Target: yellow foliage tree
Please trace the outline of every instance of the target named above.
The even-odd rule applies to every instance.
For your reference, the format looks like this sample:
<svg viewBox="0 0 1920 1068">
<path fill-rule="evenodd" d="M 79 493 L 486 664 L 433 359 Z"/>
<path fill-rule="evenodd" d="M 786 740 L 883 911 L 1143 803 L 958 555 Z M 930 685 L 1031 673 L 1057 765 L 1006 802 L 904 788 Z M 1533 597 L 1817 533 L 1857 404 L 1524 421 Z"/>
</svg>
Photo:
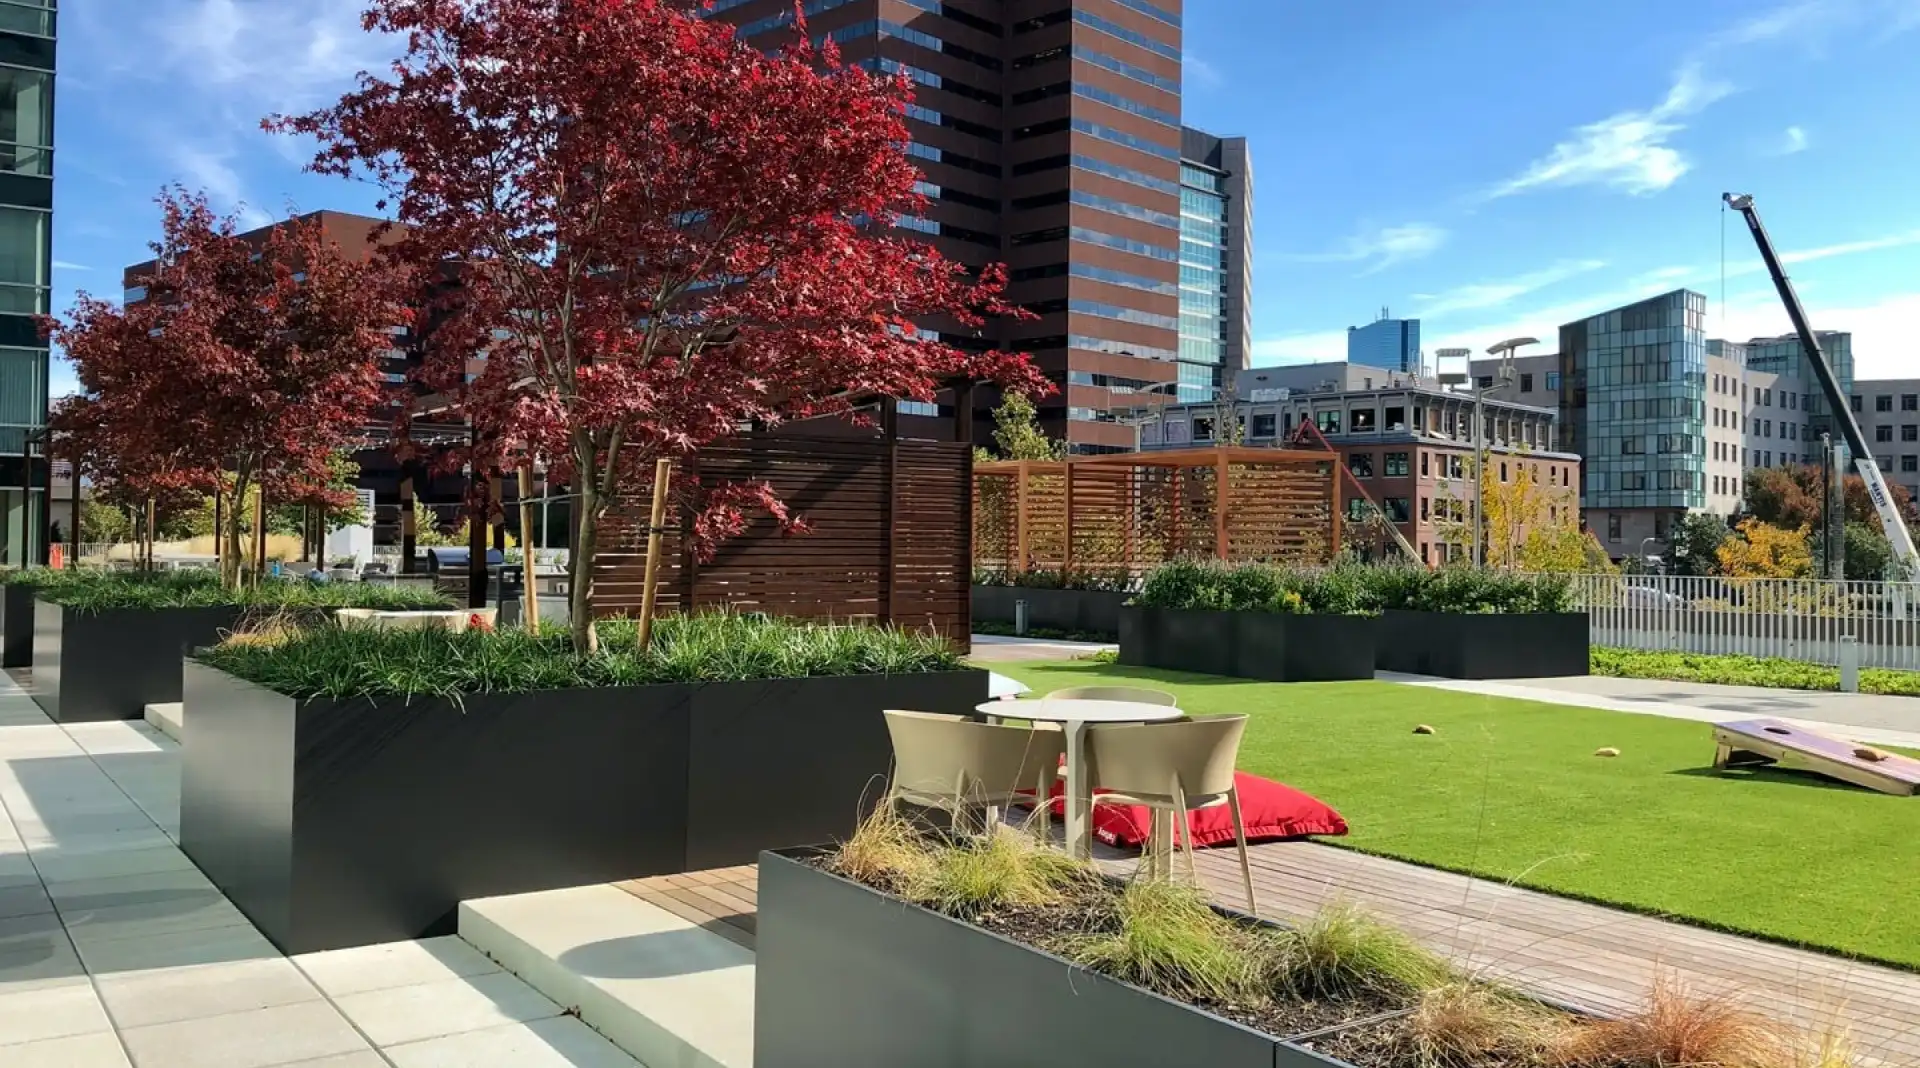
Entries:
<svg viewBox="0 0 1920 1068">
<path fill-rule="evenodd" d="M 1473 536 L 1470 479 L 1480 467 L 1484 562 L 1490 567 L 1536 571 L 1570 572 L 1589 570 L 1588 536 L 1580 530 L 1577 497 L 1572 488 L 1542 483 L 1538 477 L 1538 463 L 1529 460 L 1525 449 L 1497 459 L 1483 452 L 1484 465 L 1471 456 L 1464 459 L 1462 482 L 1466 482 L 1466 497 L 1453 498 L 1454 480 L 1441 479 L 1434 505 L 1440 537 L 1458 553 L 1469 551 Z"/>
<path fill-rule="evenodd" d="M 1736 529 L 1736 536 L 1725 539 L 1716 551 L 1722 573 L 1730 577 L 1759 578 L 1796 578 L 1811 575 L 1813 567 L 1808 528 L 1804 525 L 1796 529 L 1781 528 L 1750 518 L 1741 522 Z"/>
</svg>

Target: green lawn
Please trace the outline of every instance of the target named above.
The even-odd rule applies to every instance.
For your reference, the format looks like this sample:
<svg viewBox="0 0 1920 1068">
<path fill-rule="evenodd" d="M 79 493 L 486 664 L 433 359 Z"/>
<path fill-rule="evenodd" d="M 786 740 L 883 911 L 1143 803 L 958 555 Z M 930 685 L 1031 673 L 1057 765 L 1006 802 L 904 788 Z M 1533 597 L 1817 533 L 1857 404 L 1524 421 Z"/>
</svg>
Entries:
<svg viewBox="0 0 1920 1068">
<path fill-rule="evenodd" d="M 1920 907 L 1914 907 L 1914 878 L 1920 875 L 1920 798 L 1894 797 L 1782 771 L 1713 772 L 1710 728 L 1700 723 L 1380 683 L 1266 684 L 1103 663 L 993 663 L 1039 692 L 1070 685 L 1137 682 L 1177 691 L 1182 708 L 1196 714 L 1242 712 L 1251 716 L 1240 768 L 1307 790 L 1338 808 L 1351 824 L 1350 836 L 1332 842 L 1383 855 L 1908 967 L 1920 969 Z M 1602 746 L 1620 749 L 1617 759 L 1592 755 Z M 1411 733 L 1422 722 L 1437 729 L 1432 736 Z"/>
</svg>

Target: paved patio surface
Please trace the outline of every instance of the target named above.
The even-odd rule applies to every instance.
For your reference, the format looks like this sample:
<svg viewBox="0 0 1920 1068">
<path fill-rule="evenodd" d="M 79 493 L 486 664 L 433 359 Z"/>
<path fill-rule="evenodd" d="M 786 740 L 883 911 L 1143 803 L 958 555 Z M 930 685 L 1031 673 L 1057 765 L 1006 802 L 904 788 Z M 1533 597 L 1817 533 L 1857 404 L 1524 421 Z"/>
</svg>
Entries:
<svg viewBox="0 0 1920 1068">
<path fill-rule="evenodd" d="M 142 722 L 53 725 L 15 682 L 0 675 L 0 1066 L 7 1068 L 522 1068 L 633 1068 L 638 1062 L 456 937 L 289 957 L 279 953 L 178 850 L 180 762 L 177 745 Z"/>
<path fill-rule="evenodd" d="M 1709 722 L 1764 717 L 1783 719 L 1866 743 L 1920 747 L 1920 698 L 1863 694 L 1850 694 L 1594 676 L 1552 677 L 1496 681 L 1451 680 L 1380 672 L 1377 678 L 1420 686 Z"/>
<path fill-rule="evenodd" d="M 1117 644 L 1012 637 L 974 634 L 971 639 L 973 648 L 968 659 L 978 663 L 986 663 L 1037 660 L 1049 661 L 1068 660 L 1106 650 L 1117 650 Z"/>
</svg>

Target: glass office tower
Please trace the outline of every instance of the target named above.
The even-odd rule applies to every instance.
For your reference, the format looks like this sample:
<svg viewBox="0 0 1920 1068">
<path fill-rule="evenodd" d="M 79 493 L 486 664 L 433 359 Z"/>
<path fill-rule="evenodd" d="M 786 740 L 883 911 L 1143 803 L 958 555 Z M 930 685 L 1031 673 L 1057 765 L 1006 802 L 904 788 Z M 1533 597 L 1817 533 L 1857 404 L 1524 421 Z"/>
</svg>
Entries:
<svg viewBox="0 0 1920 1068">
<path fill-rule="evenodd" d="M 1679 290 L 1561 327 L 1563 420 L 1577 423 L 1572 449 L 1584 457 L 1582 505 L 1586 509 L 1674 512 L 1705 508 L 1706 418 L 1706 342 L 1704 334 L 1705 296 L 1686 290 Z"/>
<path fill-rule="evenodd" d="M 1420 319 L 1392 319 L 1383 312 L 1382 317 L 1365 327 L 1349 327 L 1347 362 L 1417 375 L 1422 373 Z"/>
<path fill-rule="evenodd" d="M 0 0 L 0 566 L 21 566 L 44 560 L 47 471 L 44 443 L 37 440 L 47 418 L 49 350 L 33 317 L 49 312 L 50 294 L 56 0 Z"/>
</svg>

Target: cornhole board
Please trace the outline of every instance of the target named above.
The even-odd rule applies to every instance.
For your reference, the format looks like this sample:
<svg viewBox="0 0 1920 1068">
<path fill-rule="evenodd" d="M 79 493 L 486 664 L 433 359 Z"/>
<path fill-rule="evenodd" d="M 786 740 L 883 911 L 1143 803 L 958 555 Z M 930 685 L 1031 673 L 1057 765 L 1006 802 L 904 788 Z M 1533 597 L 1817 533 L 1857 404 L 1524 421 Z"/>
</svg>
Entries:
<svg viewBox="0 0 1920 1068">
<path fill-rule="evenodd" d="M 1888 794 L 1910 796 L 1920 793 L 1920 762 L 1873 746 L 1864 745 L 1774 719 L 1766 718 L 1715 724 L 1716 768 L 1767 765 L 1813 773 Z M 1860 748 L 1883 754 L 1880 760 L 1869 760 L 1855 754 Z"/>
</svg>

